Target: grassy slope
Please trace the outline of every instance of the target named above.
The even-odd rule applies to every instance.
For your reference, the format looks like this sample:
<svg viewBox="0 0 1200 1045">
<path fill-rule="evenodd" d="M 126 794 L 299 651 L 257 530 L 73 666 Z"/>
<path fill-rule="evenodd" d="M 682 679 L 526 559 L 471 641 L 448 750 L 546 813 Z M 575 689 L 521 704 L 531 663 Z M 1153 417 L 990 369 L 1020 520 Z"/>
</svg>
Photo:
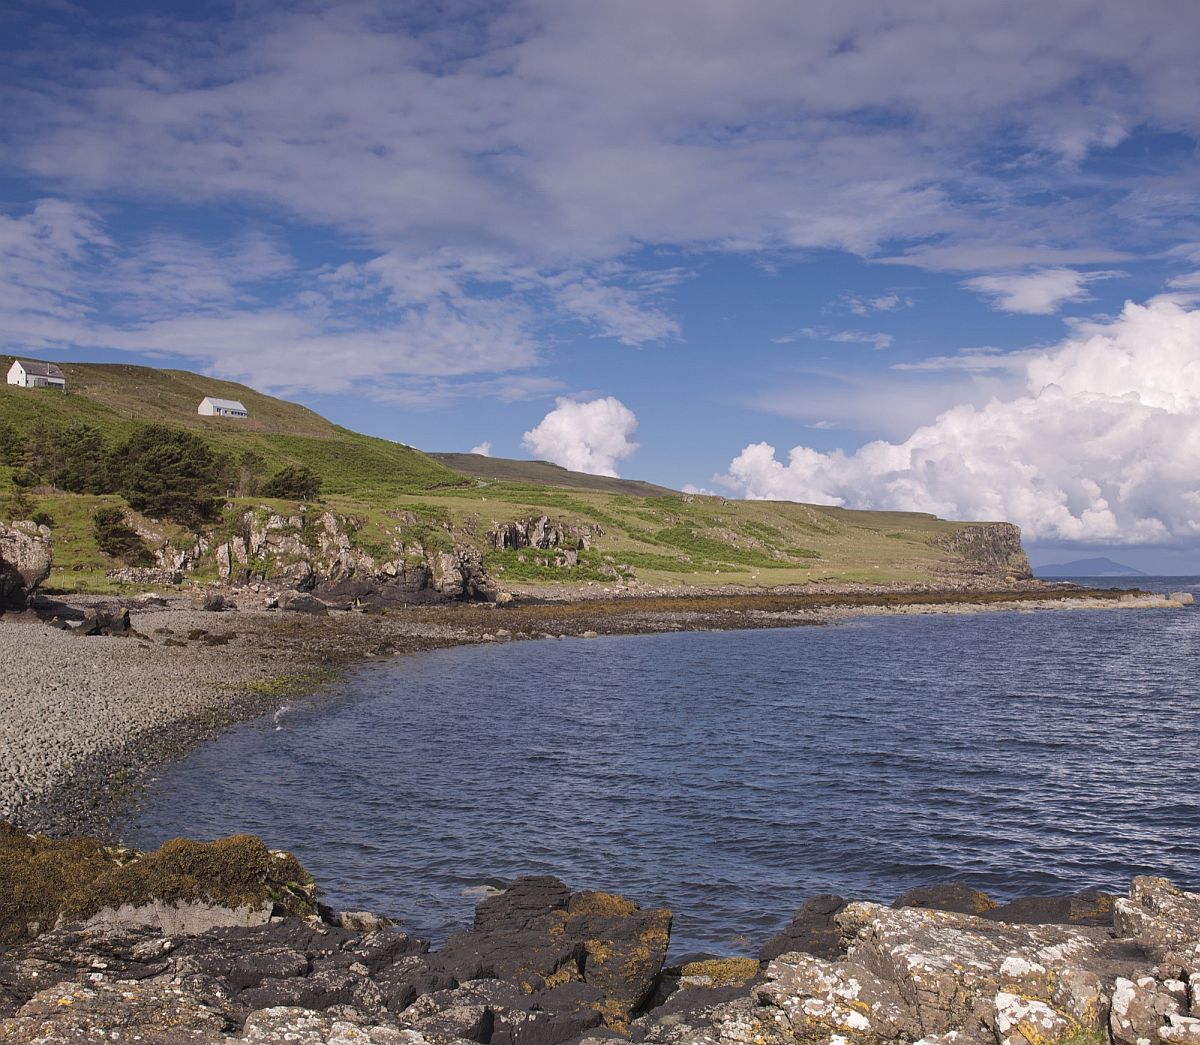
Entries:
<svg viewBox="0 0 1200 1045">
<path fill-rule="evenodd" d="M 456 453 L 430 453 L 429 456 L 448 467 L 480 479 L 535 484 L 645 497 L 661 496 L 675 493 L 672 489 L 641 481 L 616 478 L 572 471 L 546 461 L 529 461 L 487 457 L 478 454 Z"/>
<path fill-rule="evenodd" d="M 468 477 L 411 448 L 344 430 L 302 407 L 256 393 L 246 387 L 185 372 L 123 366 L 65 364 L 69 393 L 0 387 L 0 417 L 18 424 L 86 422 L 96 425 L 112 443 L 129 434 L 138 422 L 161 421 L 198 431 L 217 448 L 235 455 L 249 449 L 262 454 L 271 470 L 289 463 L 305 463 L 321 474 L 326 504 L 360 522 L 355 539 L 369 549 L 387 550 L 395 536 L 447 544 L 446 523 L 454 527 L 454 539 L 486 548 L 486 532 L 496 524 L 543 514 L 566 523 L 601 526 L 604 532 L 574 571 L 540 564 L 536 553 L 488 553 L 488 567 L 502 584 L 608 582 L 601 569 L 616 566 L 648 583 L 773 585 L 814 580 L 923 581 L 957 557 L 929 543 L 932 537 L 954 531 L 959 525 L 922 514 L 859 512 L 785 502 L 737 501 L 660 492 L 662 488 L 595 477 L 596 490 L 579 488 L 587 478 L 540 462 L 498 462 L 500 478 Z M 55 586 L 70 588 L 103 586 L 104 571 L 114 565 L 96 546 L 89 527 L 95 506 L 118 499 L 35 492 L 35 506 L 55 516 Z M 246 421 L 198 417 L 194 408 L 206 394 L 242 400 L 252 415 Z M 147 520 L 146 529 L 181 543 L 186 535 Z M 0 504 L 6 505 L 10 470 L 0 468 Z M 404 509 L 418 514 L 418 524 L 405 526 L 395 514 Z"/>
<path fill-rule="evenodd" d="M 16 424 L 86 422 L 99 428 L 111 443 L 126 438 L 139 423 L 162 422 L 197 431 L 216 448 L 236 456 L 248 450 L 262 455 L 270 472 L 288 464 L 306 464 L 321 475 L 325 491 L 350 494 L 367 501 L 381 502 L 397 495 L 441 487 L 469 485 L 469 480 L 413 449 L 399 444 L 354 433 L 334 425 L 306 408 L 258 393 L 243 385 L 211 379 L 187 372 L 120 365 L 62 364 L 69 386 L 66 394 L 47 389 L 23 389 L 0 384 L 0 417 Z M 250 415 L 246 420 L 199 416 L 195 409 L 205 395 L 242 400 Z M 0 365 L 6 372 L 12 357 L 0 357 Z"/>
</svg>

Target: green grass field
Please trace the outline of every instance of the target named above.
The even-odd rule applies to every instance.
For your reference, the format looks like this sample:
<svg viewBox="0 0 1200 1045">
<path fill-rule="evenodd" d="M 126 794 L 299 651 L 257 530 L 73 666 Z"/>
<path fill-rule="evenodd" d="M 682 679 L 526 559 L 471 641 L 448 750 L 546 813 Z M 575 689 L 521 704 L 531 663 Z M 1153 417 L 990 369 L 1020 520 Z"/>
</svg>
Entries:
<svg viewBox="0 0 1200 1045">
<path fill-rule="evenodd" d="M 402 444 L 358 434 L 332 424 L 306 408 L 258 393 L 244 386 L 186 372 L 119 365 L 65 364 L 68 392 L 0 387 L 0 418 L 22 429 L 40 422 L 54 426 L 83 421 L 98 428 L 110 444 L 123 440 L 141 423 L 167 423 L 197 432 L 216 449 L 235 457 L 248 450 L 261 454 L 270 472 L 289 464 L 305 464 L 320 475 L 325 506 L 353 519 L 354 541 L 366 550 L 386 554 L 396 537 L 437 549 L 470 543 L 484 551 L 487 568 L 501 584 L 611 584 L 618 577 L 654 584 L 710 586 L 725 583 L 763 586 L 821 581 L 920 582 L 958 559 L 930 541 L 958 530 L 963 525 L 916 513 L 866 512 L 785 502 L 746 501 L 678 494 L 653 485 L 570 472 L 542 462 L 518 462 L 464 455 L 440 455 L 440 461 Z M 54 587 L 75 590 L 106 587 L 105 571 L 116 565 L 99 550 L 91 533 L 91 516 L 99 505 L 121 503 L 117 496 L 91 497 L 38 488 L 29 493 L 36 509 L 54 517 Z M 545 555 L 490 551 L 485 536 L 496 524 L 544 515 L 560 523 L 603 529 L 575 568 L 558 567 Z M 200 417 L 195 408 L 204 394 L 242 400 L 251 415 L 245 420 Z M 153 540 L 186 542 L 189 537 L 176 527 L 142 519 Z M 0 518 L 12 516 L 12 469 L 0 468 Z M 229 504 L 232 514 L 265 502 L 257 498 Z M 397 523 L 405 511 L 417 522 Z M 280 501 L 275 507 L 288 512 L 296 507 Z"/>
</svg>

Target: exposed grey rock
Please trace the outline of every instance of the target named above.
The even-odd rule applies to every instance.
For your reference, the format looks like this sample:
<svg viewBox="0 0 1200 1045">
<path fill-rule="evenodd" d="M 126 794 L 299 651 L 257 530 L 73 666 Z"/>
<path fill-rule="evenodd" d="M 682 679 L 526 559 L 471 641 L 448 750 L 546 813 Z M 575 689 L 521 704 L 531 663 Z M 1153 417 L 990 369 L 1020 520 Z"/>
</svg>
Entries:
<svg viewBox="0 0 1200 1045">
<path fill-rule="evenodd" d="M 184 578 L 182 572 L 177 569 L 154 567 L 124 567 L 106 571 L 106 578 L 123 583 L 154 586 L 171 586 L 180 584 Z"/>
<path fill-rule="evenodd" d="M 1147 1041 L 1154 1043 L 1158 1040 L 1160 1029 L 1168 1022 L 1168 1017 L 1180 1015 L 1180 1001 L 1152 976 L 1141 976 L 1134 980 L 1117 977 L 1112 995 L 1109 1027 L 1114 1042 L 1120 1045 L 1138 1045 Z"/>
<path fill-rule="evenodd" d="M 1120 898 L 1115 902 L 1114 925 L 1118 935 L 1150 940 L 1164 944 L 1176 944 L 1200 940 L 1200 894 L 1182 892 L 1164 877 L 1138 876 L 1131 883 L 1129 899 Z"/>
<path fill-rule="evenodd" d="M 84 923 L 85 927 L 105 926 L 154 929 L 165 935 L 196 935 L 215 928 L 246 927 L 265 924 L 271 918 L 272 908 L 270 904 L 259 907 L 248 905 L 233 908 L 198 902 L 167 902 L 156 900 L 149 903 L 137 905 L 124 904 L 117 908 L 105 908 Z"/>
<path fill-rule="evenodd" d="M 191 1042 L 218 1045 L 226 1040 L 223 1032 L 231 1026 L 223 1013 L 180 986 L 158 981 L 137 982 L 100 982 L 92 984 L 61 982 L 37 993 L 12 1018 L 0 1020 L 0 1039 L 9 1045 L 55 1042 L 67 1043 L 100 1040 L 129 1040 L 160 1045 Z"/>
<path fill-rule="evenodd" d="M 44 526 L 40 527 L 29 521 L 15 521 L 8 525 L 0 524 L 0 609 L 24 609 L 32 592 L 49 576 L 51 565 L 50 530 Z"/>
</svg>

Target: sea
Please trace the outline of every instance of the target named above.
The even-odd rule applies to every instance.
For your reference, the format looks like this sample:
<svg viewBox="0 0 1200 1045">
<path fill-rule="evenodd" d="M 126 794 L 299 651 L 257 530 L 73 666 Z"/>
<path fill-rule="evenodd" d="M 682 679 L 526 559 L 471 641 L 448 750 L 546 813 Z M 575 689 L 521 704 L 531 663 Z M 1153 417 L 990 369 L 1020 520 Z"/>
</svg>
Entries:
<svg viewBox="0 0 1200 1045">
<path fill-rule="evenodd" d="M 789 629 L 530 641 L 451 649 L 364 665 L 337 683 L 268 717 L 235 726 L 154 777 L 120 833 L 126 843 L 152 848 L 173 837 L 213 838 L 246 831 L 297 854 L 336 909 L 380 912 L 435 942 L 469 924 L 479 899 L 521 874 L 555 874 L 573 887 L 605 890 L 675 912 L 672 953 L 747 953 L 784 925 L 804 898 L 823 892 L 886 902 L 915 885 L 963 881 L 1001 900 L 1094 888 L 1123 892 L 1134 874 L 1162 874 L 1189 888 L 1200 888 L 1200 609 L 1199 605 L 1180 610 L 1002 611 L 963 615 L 880 616 Z M 1140 578 L 1082 583 L 1200 594 L 1200 578 Z"/>
</svg>

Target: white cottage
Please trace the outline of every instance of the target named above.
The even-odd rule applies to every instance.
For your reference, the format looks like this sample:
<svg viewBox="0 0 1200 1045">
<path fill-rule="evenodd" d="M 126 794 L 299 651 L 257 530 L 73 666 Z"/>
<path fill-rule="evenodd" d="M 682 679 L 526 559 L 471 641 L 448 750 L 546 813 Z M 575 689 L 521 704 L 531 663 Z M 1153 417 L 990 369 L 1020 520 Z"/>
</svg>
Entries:
<svg viewBox="0 0 1200 1045">
<path fill-rule="evenodd" d="M 205 416 L 212 416 L 238 418 L 246 418 L 248 413 L 244 405 L 238 401 L 215 398 L 206 396 L 200 403 L 198 407 L 198 414 Z"/>
<path fill-rule="evenodd" d="M 65 376 L 60 367 L 51 363 L 41 363 L 15 360 L 9 370 L 7 376 L 7 384 L 27 388 L 47 387 L 65 390 L 66 386 Z"/>
</svg>

